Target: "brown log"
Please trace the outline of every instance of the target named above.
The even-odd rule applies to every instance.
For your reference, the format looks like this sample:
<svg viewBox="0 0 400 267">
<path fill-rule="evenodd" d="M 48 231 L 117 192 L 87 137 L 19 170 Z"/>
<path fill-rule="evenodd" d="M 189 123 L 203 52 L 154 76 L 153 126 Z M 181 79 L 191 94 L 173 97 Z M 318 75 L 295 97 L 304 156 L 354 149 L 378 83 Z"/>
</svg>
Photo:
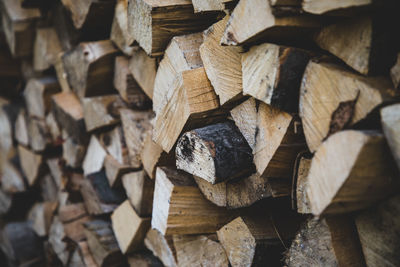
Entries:
<svg viewBox="0 0 400 267">
<path fill-rule="evenodd" d="M 134 47 L 131 46 L 134 41 L 132 34 L 128 30 L 128 0 L 118 0 L 115 7 L 115 11 L 111 29 L 110 39 L 125 55 L 132 56 L 133 54 Z"/>
<path fill-rule="evenodd" d="M 381 121 L 384 134 L 391 150 L 393 156 L 396 162 L 398 167 L 400 168 L 400 134 L 399 136 L 400 128 L 400 104 L 394 104 L 396 105 L 391 105 L 384 108 L 380 110 L 381 117 Z"/>
<path fill-rule="evenodd" d="M 54 67 L 56 73 L 57 79 L 61 88 L 62 92 L 70 92 L 72 91 L 68 82 L 67 78 L 67 74 L 65 70 L 63 59 L 63 56 L 65 52 L 61 52 L 59 53 L 58 53 L 55 60 Z"/>
<path fill-rule="evenodd" d="M 58 125 L 53 113 L 51 112 L 46 116 L 45 121 L 47 127 L 53 143 L 58 145 L 61 142 L 62 138 L 62 133 L 59 126 Z"/>
<path fill-rule="evenodd" d="M 155 256 L 159 258 L 166 267 L 177 267 L 176 258 L 176 253 L 172 238 L 172 236 L 165 236 L 155 229 L 150 229 L 147 234 L 144 241 L 145 245 Z"/>
<path fill-rule="evenodd" d="M 7 157 L 1 160 L 0 164 L 1 174 L 1 188 L 3 192 L 12 194 L 20 192 L 25 192 L 27 188 L 25 180 L 21 170 L 19 158 L 16 152 L 16 149 L 12 149 Z"/>
<path fill-rule="evenodd" d="M 61 45 L 56 32 L 54 28 L 50 27 L 44 28 L 36 28 L 36 36 L 33 51 L 33 66 L 34 70 L 39 71 L 43 71 L 48 69 L 56 63 L 57 56 L 62 50 Z"/>
<path fill-rule="evenodd" d="M 87 241 L 80 241 L 78 244 L 82 258 L 83 263 L 88 267 L 99 267 L 93 257 L 92 253 L 90 251 Z"/>
</svg>

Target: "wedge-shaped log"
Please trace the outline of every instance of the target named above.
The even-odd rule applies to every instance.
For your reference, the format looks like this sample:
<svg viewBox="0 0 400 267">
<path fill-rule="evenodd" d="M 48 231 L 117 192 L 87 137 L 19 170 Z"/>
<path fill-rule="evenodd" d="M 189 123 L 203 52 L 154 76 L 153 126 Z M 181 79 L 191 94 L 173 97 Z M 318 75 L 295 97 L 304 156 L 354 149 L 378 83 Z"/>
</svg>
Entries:
<svg viewBox="0 0 400 267">
<path fill-rule="evenodd" d="M 298 113 L 298 103 L 301 80 L 310 57 L 310 53 L 304 50 L 290 47 L 281 46 L 273 44 L 265 43 L 265 44 L 254 46 L 247 52 L 242 55 L 243 94 L 251 96 L 265 103 L 290 113 Z"/>
<path fill-rule="evenodd" d="M 348 20 L 343 20 L 336 24 L 327 26 L 320 31 L 315 38 L 317 44 L 323 49 L 328 51 L 342 60 L 351 67 L 362 74 L 367 75 L 386 75 L 393 63 L 396 54 L 395 41 L 391 39 L 394 37 L 387 29 L 384 23 L 381 22 L 381 17 L 362 16 L 364 17 L 353 18 Z M 359 39 L 354 37 L 359 35 Z M 376 34 L 378 32 L 381 34 Z"/>
<path fill-rule="evenodd" d="M 63 63 L 69 84 L 74 92 L 81 98 L 84 97 L 97 96 L 115 93 L 113 86 L 113 73 L 114 59 L 118 51 L 109 39 L 102 41 L 81 43 L 75 48 L 67 52 L 63 56 Z"/>
<path fill-rule="evenodd" d="M 366 6 L 372 4 L 373 0 L 341 0 L 337 1 L 321 0 L 303 0 L 302 3 L 302 7 L 306 12 L 314 14 L 321 14 L 340 10 L 341 9 L 360 7 Z"/>
<path fill-rule="evenodd" d="M 109 155 L 107 155 L 104 160 L 104 166 L 107 178 L 110 186 L 113 187 L 117 187 L 121 186 L 121 179 L 123 175 L 130 172 L 135 170 L 135 168 L 133 168 L 129 165 L 124 165 L 118 162 L 113 156 Z"/>
<path fill-rule="evenodd" d="M 176 267 L 177 265 L 175 248 L 173 243 L 172 236 L 166 236 L 161 234 L 158 230 L 154 229 L 150 229 L 147 234 L 144 241 L 145 245 L 155 256 L 159 258 L 166 267 Z"/>
<path fill-rule="evenodd" d="M 57 34 L 54 28 L 50 27 L 43 28 L 36 28 L 36 36 L 33 51 L 33 66 L 34 70 L 39 71 L 43 71 L 48 69 L 56 63 L 56 59 L 58 54 L 62 51 L 61 45 Z"/>
<path fill-rule="evenodd" d="M 21 109 L 17 117 L 15 124 L 15 136 L 14 136 L 18 143 L 25 146 L 29 146 L 28 124 L 28 118 L 27 113 L 25 109 Z"/>
<path fill-rule="evenodd" d="M 192 3 L 194 8 L 194 12 L 198 13 L 199 12 L 220 11 L 228 10 L 233 9 L 237 2 L 236 0 L 192 0 Z"/>
<path fill-rule="evenodd" d="M 380 77 L 364 77 L 348 71 L 336 65 L 325 63 L 310 62 L 307 67 L 303 79 L 300 94 L 300 99 L 299 114 L 302 120 L 304 132 L 308 146 L 311 152 L 315 152 L 322 141 L 331 134 L 344 128 L 352 125 L 366 118 L 369 113 L 378 106 L 393 99 L 396 94 L 392 87 L 391 83 L 386 78 Z"/>
<path fill-rule="evenodd" d="M 43 168 L 42 169 L 43 163 L 43 156 L 39 154 L 37 154 L 30 150 L 20 145 L 18 147 L 18 152 L 20 160 L 22 170 L 24 174 L 28 181 L 28 186 L 33 186 L 37 180 L 38 177 L 42 174 Z"/>
<path fill-rule="evenodd" d="M 239 2 L 233 11 L 221 40 L 221 43 L 227 45 L 237 45 L 253 41 L 260 38 L 265 38 L 268 40 L 283 40 L 289 38 L 294 38 L 297 36 L 302 36 L 319 28 L 321 24 L 317 18 L 308 15 L 300 14 L 294 14 L 290 12 L 287 14 L 284 10 L 282 15 L 278 7 L 271 7 L 270 1 L 259 0 L 255 1 L 249 0 L 245 0 Z"/>
<path fill-rule="evenodd" d="M 176 164 L 177 168 L 197 176 L 213 184 L 243 176 L 249 175 L 254 172 L 253 157 L 251 149 L 246 140 L 232 121 L 228 121 L 211 125 L 184 133 L 177 143 L 176 150 Z"/>
<path fill-rule="evenodd" d="M 203 33 L 204 41 L 200 48 L 200 54 L 208 77 L 215 90 L 216 94 L 219 96 L 221 105 L 228 104 L 234 102 L 242 97 L 242 78 L 241 55 L 242 49 L 239 47 L 228 47 L 220 45 L 220 41 L 229 18 L 228 16 L 213 25 Z"/>
<path fill-rule="evenodd" d="M 81 100 L 83 111 L 86 129 L 88 132 L 119 123 L 119 118 L 112 112 L 113 106 L 118 100 L 119 96 L 117 95 L 107 95 L 105 96 L 92 97 L 84 98 Z"/>
<path fill-rule="evenodd" d="M 310 202 L 310 207 L 313 214 L 318 215 L 325 213 L 339 213 L 357 210 L 365 208 L 378 201 L 390 196 L 391 193 L 399 188 L 399 180 L 395 172 L 396 169 L 389 150 L 383 135 L 376 132 L 347 130 L 335 134 L 328 138 L 319 148 L 315 154 L 312 161 L 308 176 L 308 183 L 305 191 Z"/>
<path fill-rule="evenodd" d="M 131 46 L 134 40 L 132 34 L 128 30 L 128 0 L 118 0 L 115 7 L 115 11 L 111 29 L 110 39 L 125 55 L 132 56 L 133 51 L 134 47 Z"/>
<path fill-rule="evenodd" d="M 50 148 L 52 145 L 56 145 L 56 143 L 53 143 L 47 126 L 45 120 L 36 118 L 35 117 L 31 117 L 28 123 L 29 141 L 31 149 L 35 152 L 42 152 L 46 150 L 46 148 Z"/>
<path fill-rule="evenodd" d="M 111 216 L 113 230 L 121 250 L 125 254 L 143 248 L 143 242 L 146 234 L 150 227 L 150 218 L 140 218 L 135 211 L 128 200 L 126 200 L 115 210 Z"/>
<path fill-rule="evenodd" d="M 132 50 L 132 56 L 129 61 L 129 69 L 133 76 L 135 80 L 150 99 L 154 98 L 153 97 L 154 83 L 157 71 L 157 58 L 152 58 L 147 55 L 144 50 L 137 46 Z"/>
<path fill-rule="evenodd" d="M 84 173 L 84 175 L 87 175 L 95 173 L 100 171 L 103 167 L 104 162 L 105 158 L 107 155 L 107 153 L 104 148 L 101 144 L 98 139 L 95 135 L 92 135 L 90 141 L 84 160 L 82 166 Z"/>
<path fill-rule="evenodd" d="M 196 127 L 215 121 L 221 120 L 224 116 L 224 111 L 218 111 L 219 106 L 219 102 L 214 90 L 209 81 L 203 68 L 198 68 L 192 70 L 184 71 L 176 76 L 175 80 L 172 85 L 173 94 L 166 105 L 157 115 L 153 130 L 153 140 L 159 145 L 168 153 L 170 152 L 185 127 L 190 129 Z"/>
<path fill-rule="evenodd" d="M 151 215 L 153 204 L 154 180 L 150 179 L 142 169 L 141 171 L 133 172 L 123 175 L 122 179 L 122 183 L 125 190 L 128 198 L 133 208 L 134 208 L 138 215 L 143 217 Z"/>
<path fill-rule="evenodd" d="M 389 146 L 399 168 L 400 170 L 400 104 L 396 104 L 394 105 L 388 106 L 382 109 L 380 113 L 381 115 L 381 121 L 383 130 Z"/>
<path fill-rule="evenodd" d="M 32 224 L 32 228 L 36 233 L 38 236 L 43 237 L 47 236 L 50 228 L 54 213 L 57 207 L 57 203 L 55 202 L 41 202 L 35 204 L 30 211 L 28 215 L 28 219 Z"/>
<path fill-rule="evenodd" d="M 158 0 L 157 1 L 149 0 L 129 0 L 128 9 L 128 26 L 129 32 L 132 32 L 134 38 L 147 53 L 152 56 L 158 56 L 162 55 L 168 43 L 173 36 L 181 35 L 204 30 L 216 20 L 216 14 L 211 13 L 201 14 L 195 14 L 190 0 L 175 0 L 166 2 Z"/>
</svg>

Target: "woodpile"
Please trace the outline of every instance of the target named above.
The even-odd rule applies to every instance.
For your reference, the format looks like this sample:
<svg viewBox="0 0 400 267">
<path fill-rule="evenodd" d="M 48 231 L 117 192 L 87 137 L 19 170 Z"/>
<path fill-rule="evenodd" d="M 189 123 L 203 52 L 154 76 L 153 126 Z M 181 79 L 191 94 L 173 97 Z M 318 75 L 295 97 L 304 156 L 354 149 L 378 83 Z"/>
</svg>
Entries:
<svg viewBox="0 0 400 267">
<path fill-rule="evenodd" d="M 400 266 L 400 43 L 395 32 L 400 4 L 395 0 L 87 0 L 0 0 L 0 266 L 92 267 L 259 266 Z"/>
</svg>

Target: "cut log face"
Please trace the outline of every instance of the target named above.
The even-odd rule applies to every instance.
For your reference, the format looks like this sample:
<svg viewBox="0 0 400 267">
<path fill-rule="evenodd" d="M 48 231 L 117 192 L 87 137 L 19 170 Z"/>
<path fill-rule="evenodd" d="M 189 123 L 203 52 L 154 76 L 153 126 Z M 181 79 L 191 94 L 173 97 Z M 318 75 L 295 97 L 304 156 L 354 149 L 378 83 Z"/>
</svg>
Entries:
<svg viewBox="0 0 400 267">
<path fill-rule="evenodd" d="M 239 47 L 228 47 L 220 45 L 220 41 L 230 16 L 226 16 L 226 17 L 213 25 L 203 33 L 204 41 L 200 48 L 200 54 L 208 77 L 215 90 L 216 93 L 219 97 L 221 105 L 228 105 L 231 103 L 236 101 L 242 97 L 242 74 L 241 57 L 240 53 L 243 50 Z"/>
<path fill-rule="evenodd" d="M 107 178 L 110 186 L 113 187 L 117 187 L 121 186 L 121 177 L 125 174 L 135 170 L 135 169 L 128 165 L 123 165 L 121 164 L 110 155 L 106 155 L 104 162 L 104 166 Z"/>
<path fill-rule="evenodd" d="M 110 40 L 93 42 L 80 43 L 75 49 L 68 52 L 63 55 L 63 63 L 67 76 L 68 81 L 72 89 L 80 98 L 105 95 L 114 93 L 113 84 L 113 72 L 114 60 L 118 50 L 115 48 Z"/>
<path fill-rule="evenodd" d="M 197 13 L 202 12 L 217 11 L 221 11 L 233 9 L 237 2 L 236 0 L 192 0 L 192 3 L 194 8 L 194 12 Z"/>
<path fill-rule="evenodd" d="M 400 238 L 398 230 L 399 229 L 400 199 L 399 195 L 397 195 L 375 207 L 358 215 L 355 220 L 362 248 L 366 263 L 366 266 L 378 266 L 383 264 L 383 262 L 389 266 L 396 266 L 400 264 L 400 260 L 396 252 L 399 248 L 400 244 L 399 242 Z"/>
<path fill-rule="evenodd" d="M 52 145 L 52 141 L 51 136 L 48 129 L 45 121 L 41 119 L 38 119 L 33 117 L 29 119 L 28 127 L 29 137 L 29 142 L 31 147 L 34 152 L 42 152 L 51 145 Z"/>
<path fill-rule="evenodd" d="M 297 169 L 295 171 L 295 175 L 297 176 L 293 178 L 296 179 L 296 184 L 295 191 L 297 212 L 302 214 L 306 214 L 311 213 L 311 211 L 309 205 L 309 201 L 307 195 L 305 191 L 307 187 L 308 183 L 308 176 L 311 165 L 311 159 L 307 157 L 300 156 L 296 165 Z"/>
<path fill-rule="evenodd" d="M 330 134 L 349 126 L 353 125 L 366 117 L 375 107 L 393 99 L 396 94 L 392 88 L 391 82 L 381 77 L 364 77 L 347 71 L 335 65 L 324 63 L 310 62 L 307 67 L 303 79 L 300 94 L 300 100 L 299 113 L 302 120 L 304 132 L 308 146 L 311 152 L 315 152 L 320 144 Z"/>
<path fill-rule="evenodd" d="M 133 76 L 135 80 L 150 99 L 154 98 L 153 97 L 154 83 L 157 71 L 157 60 L 148 56 L 142 48 L 135 46 L 132 52 L 132 56 L 129 61 L 129 69 Z"/>
<path fill-rule="evenodd" d="M 229 267 L 229 262 L 224 249 L 221 244 L 208 237 L 204 235 L 173 235 L 173 242 L 176 250 L 177 258 L 179 266 L 185 267 L 194 266 L 222 266 Z"/>
<path fill-rule="evenodd" d="M 303 0 L 302 6 L 304 10 L 305 11 L 309 13 L 316 14 L 321 14 L 329 12 L 347 8 L 364 6 L 372 4 L 373 0 L 343 0 L 339 1 L 319 0 Z"/>
<path fill-rule="evenodd" d="M 158 114 L 153 129 L 153 140 L 159 145 L 168 153 L 172 149 L 184 128 L 193 128 L 197 125 L 201 125 L 207 123 L 220 120 L 224 117 L 224 111 L 216 111 L 219 107 L 219 101 L 209 81 L 203 68 L 198 68 L 192 70 L 184 71 L 176 76 L 171 88 L 174 92 L 168 102 Z"/>
<path fill-rule="evenodd" d="M 86 129 L 88 131 L 92 131 L 101 128 L 113 125 L 119 122 L 119 119 L 108 112 L 111 110 L 114 103 L 118 99 L 118 95 L 108 95 L 104 96 L 85 98 L 81 99 Z"/>
<path fill-rule="evenodd" d="M 226 122 L 211 125 L 184 133 L 177 143 L 176 152 L 176 156 L 177 160 L 176 164 L 178 168 L 197 176 L 213 184 L 227 180 L 251 174 L 254 170 L 252 151 L 247 142 L 238 129 L 231 120 Z"/>
<path fill-rule="evenodd" d="M 153 94 L 152 98 L 153 102 L 153 109 L 156 115 L 161 111 L 168 102 L 174 92 L 171 88 L 177 74 L 183 71 L 198 68 L 203 66 L 203 64 L 198 50 L 203 41 L 202 33 L 195 33 L 182 36 L 177 36 L 172 39 L 165 52 L 163 59 L 160 63 L 155 77 Z"/>
<path fill-rule="evenodd" d="M 144 241 L 145 245 L 155 256 L 159 258 L 166 267 L 175 267 L 177 266 L 175 254 L 176 254 L 175 248 L 173 244 L 172 236 L 165 236 L 155 229 L 150 229 L 148 232 Z"/>
<path fill-rule="evenodd" d="M 319 215 L 323 213 L 340 213 L 363 209 L 378 201 L 387 197 L 394 191 L 398 189 L 399 180 L 394 171 L 395 169 L 393 160 L 390 157 L 390 153 L 384 138 L 381 134 L 374 132 L 347 130 L 335 134 L 328 138 L 320 147 L 315 154 L 312 161 L 308 176 L 308 183 L 305 190 L 310 201 L 310 206 L 311 210 L 314 215 Z"/>
<path fill-rule="evenodd" d="M 189 33 L 202 31 L 208 27 L 216 19 L 217 15 L 212 13 L 198 14 L 194 14 L 193 6 L 191 0 L 177 0 L 165 2 L 166 1 L 137 0 L 129 0 L 128 7 L 128 30 L 132 33 L 134 38 L 147 53 L 152 56 L 158 56 L 162 55 L 168 43 L 172 37 Z M 169 21 L 172 15 L 175 18 L 173 24 Z"/>
<path fill-rule="evenodd" d="M 63 150 L 63 154 L 62 156 L 65 161 L 66 165 L 75 168 L 81 167 L 85 157 L 86 153 L 86 146 L 78 144 L 71 138 L 64 134 L 65 140 L 62 146 Z"/>
<path fill-rule="evenodd" d="M 25 192 L 27 188 L 26 187 L 26 183 L 20 169 L 18 160 L 16 163 L 14 158 L 13 158 L 0 163 L 2 177 L 1 175 L 1 190 L 7 193 L 14 194 L 20 192 Z"/>
<path fill-rule="evenodd" d="M 29 186 L 33 186 L 41 173 L 42 167 L 41 169 L 42 163 L 42 155 L 38 154 L 37 154 L 26 148 L 20 145 L 18 147 L 18 152 L 21 164 L 21 167 L 24 174 L 28 181 Z"/>
<path fill-rule="evenodd" d="M 400 104 L 395 104 L 381 109 L 381 120 L 384 133 L 393 155 L 400 170 Z"/>
<path fill-rule="evenodd" d="M 54 28 L 50 27 L 44 28 L 36 28 L 36 35 L 33 52 L 33 66 L 34 70 L 39 71 L 43 71 L 48 69 L 56 63 L 57 56 L 62 50 L 61 45 L 56 32 Z"/>
<path fill-rule="evenodd" d="M 243 94 L 250 95 L 259 100 L 274 107 L 290 113 L 298 113 L 298 103 L 301 80 L 310 57 L 310 53 L 300 49 L 288 47 L 280 46 L 273 44 L 266 43 L 258 46 L 254 46 L 247 52 L 242 55 Z"/>
<path fill-rule="evenodd" d="M 28 215 L 28 220 L 32 222 L 32 227 L 34 231 L 35 231 L 37 235 L 42 237 L 47 236 L 50 228 L 53 216 L 54 211 L 56 210 L 57 204 L 56 202 L 45 202 L 41 203 L 37 203 L 33 206 Z"/>
<path fill-rule="evenodd" d="M 96 136 L 92 135 L 87 151 L 82 167 L 84 171 L 84 174 L 87 175 L 98 172 L 103 168 L 104 161 L 107 154 L 107 153 L 103 147 L 100 143 Z"/>
<path fill-rule="evenodd" d="M 128 150 L 124 134 L 123 128 L 120 126 L 116 126 L 113 130 L 106 132 L 102 133 L 99 137 L 99 140 L 101 144 L 105 149 L 109 155 L 113 156 L 115 160 L 117 160 L 120 164 L 125 165 L 129 165 L 129 159 Z"/>
<path fill-rule="evenodd" d="M 112 226 L 122 253 L 126 254 L 126 253 L 135 251 L 143 247 L 143 241 L 147 232 L 150 227 L 150 218 L 143 218 L 139 217 L 133 208 L 128 200 L 120 205 L 114 212 L 111 217 L 112 222 Z"/>
<path fill-rule="evenodd" d="M 114 18 L 112 23 L 111 30 L 110 38 L 113 42 L 124 54 L 128 55 L 132 55 L 134 48 L 130 46 L 134 40 L 132 34 L 128 30 L 128 0 L 118 0 L 116 4 Z"/>
<path fill-rule="evenodd" d="M 21 110 L 19 113 L 15 123 L 15 138 L 18 142 L 18 143 L 22 145 L 27 146 L 29 145 L 28 124 L 28 120 L 26 111 L 25 110 Z"/>
<path fill-rule="evenodd" d="M 275 10 L 270 4 L 270 1 L 257 0 L 257 3 L 250 0 L 245 0 L 238 3 L 233 11 L 221 40 L 221 44 L 230 45 L 237 45 L 252 41 L 256 39 L 263 38 L 270 40 L 274 39 L 275 41 L 281 39 L 293 38 L 296 36 L 302 36 L 319 28 L 321 24 L 317 18 L 305 15 L 291 14 L 284 16 L 278 16 L 280 12 Z"/>
</svg>

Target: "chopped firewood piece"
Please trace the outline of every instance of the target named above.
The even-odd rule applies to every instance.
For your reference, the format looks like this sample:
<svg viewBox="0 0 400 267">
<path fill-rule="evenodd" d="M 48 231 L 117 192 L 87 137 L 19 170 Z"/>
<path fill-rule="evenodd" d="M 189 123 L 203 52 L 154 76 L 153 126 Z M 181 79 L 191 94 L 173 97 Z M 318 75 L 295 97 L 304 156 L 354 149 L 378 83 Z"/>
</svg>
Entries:
<svg viewBox="0 0 400 267">
<path fill-rule="evenodd" d="M 111 28 L 110 38 L 113 42 L 125 55 L 132 56 L 133 52 L 135 48 L 131 46 L 134 41 L 132 34 L 128 30 L 128 0 L 117 0 L 116 3 L 114 16 Z"/>
<path fill-rule="evenodd" d="M 22 145 L 27 146 L 29 145 L 29 141 L 28 124 L 28 118 L 25 110 L 23 109 L 22 108 L 18 115 L 15 124 L 15 138 L 18 142 L 18 143 Z"/>
<path fill-rule="evenodd" d="M 41 174 L 43 168 L 42 167 L 42 160 L 43 156 L 39 154 L 37 154 L 26 148 L 20 145 L 18 147 L 18 152 L 20 160 L 22 170 L 24 174 L 28 181 L 29 186 L 33 186 L 35 183 L 37 179 Z"/>
<path fill-rule="evenodd" d="M 56 63 L 57 58 L 58 54 L 62 51 L 61 45 L 56 32 L 54 28 L 50 27 L 44 28 L 36 28 L 36 36 L 34 45 L 33 56 L 33 66 L 34 70 L 39 71 L 43 71 L 48 69 Z"/>
<path fill-rule="evenodd" d="M 101 144 L 98 139 L 95 135 L 92 135 L 82 166 L 85 175 L 87 175 L 98 172 L 103 168 L 104 161 L 106 156 L 107 156 L 107 153 L 104 148 Z"/>
<path fill-rule="evenodd" d="M 85 157 L 86 153 L 86 146 L 84 145 L 78 144 L 71 138 L 64 134 L 64 141 L 62 146 L 63 148 L 63 153 L 62 157 L 65 161 L 66 166 L 73 167 L 71 168 L 76 168 L 81 167 Z"/>
<path fill-rule="evenodd" d="M 395 104 L 381 109 L 381 120 L 383 131 L 392 153 L 396 161 L 398 167 L 400 168 L 400 104 Z"/>
<path fill-rule="evenodd" d="M 110 186 L 113 187 L 117 187 L 121 186 L 121 179 L 123 175 L 130 172 L 135 170 L 136 169 L 129 165 L 123 165 L 116 160 L 110 155 L 107 155 L 104 160 L 104 166 L 107 178 Z"/>
<path fill-rule="evenodd" d="M 193 8 L 194 6 L 194 11 L 195 13 L 202 12 L 217 11 L 221 11 L 233 9 L 233 8 L 236 4 L 239 1 L 235 0 L 192 0 Z"/>
<path fill-rule="evenodd" d="M 119 119 L 114 114 L 110 113 L 111 108 L 114 103 L 118 99 L 118 95 L 105 95 L 107 96 L 102 96 L 86 98 L 81 99 L 86 129 L 88 132 L 119 123 Z"/>
<path fill-rule="evenodd" d="M 41 203 L 37 203 L 33 206 L 28 215 L 28 221 L 32 221 L 32 228 L 36 233 L 37 235 L 41 237 L 46 236 L 48 235 L 52 220 L 55 211 L 57 207 L 57 203 L 55 202 L 43 202 Z"/>
<path fill-rule="evenodd" d="M 337 1 L 323 0 L 302 0 L 302 6 L 304 10 L 306 12 L 319 15 L 325 13 L 343 9 L 356 7 L 360 7 L 372 4 L 373 0 L 341 0 Z"/>
<path fill-rule="evenodd" d="M 166 267 L 175 267 L 177 266 L 175 253 L 176 254 L 175 248 L 173 244 L 172 236 L 165 236 L 161 234 L 158 230 L 154 229 L 150 229 L 148 232 L 144 241 L 145 245 L 155 256 L 159 258 Z"/>
<path fill-rule="evenodd" d="M 34 152 L 41 152 L 46 151 L 44 150 L 52 145 L 52 139 L 46 124 L 45 120 L 36 118 L 32 116 L 29 120 L 28 124 L 29 142 L 30 146 Z"/>
</svg>

